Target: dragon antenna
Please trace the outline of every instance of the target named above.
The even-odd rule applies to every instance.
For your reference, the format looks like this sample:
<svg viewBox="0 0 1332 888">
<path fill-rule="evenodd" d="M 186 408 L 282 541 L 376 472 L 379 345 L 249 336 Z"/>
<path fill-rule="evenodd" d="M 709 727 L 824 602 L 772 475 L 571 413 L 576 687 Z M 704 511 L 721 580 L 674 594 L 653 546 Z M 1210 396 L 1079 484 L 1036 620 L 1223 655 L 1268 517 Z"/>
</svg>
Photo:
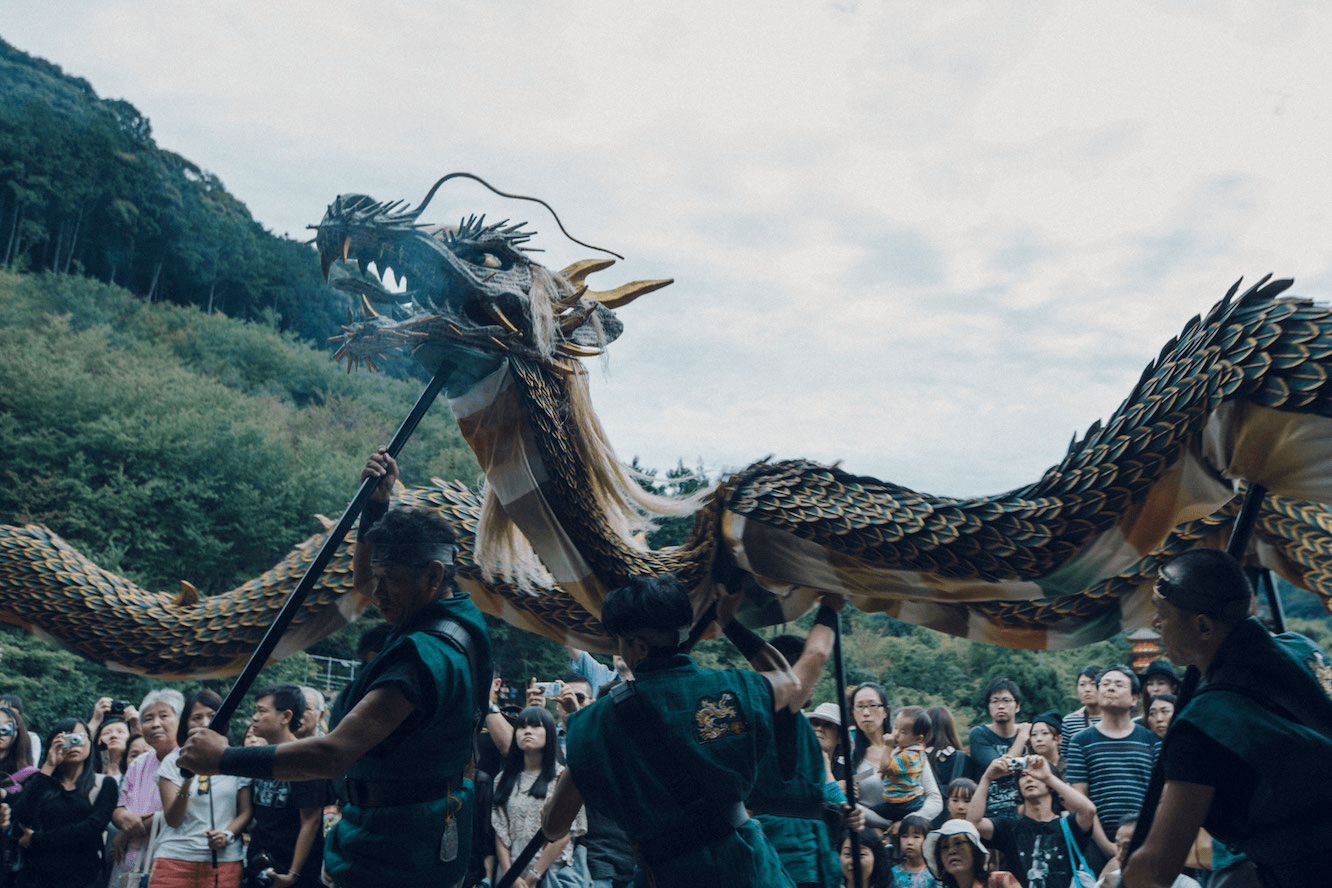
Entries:
<svg viewBox="0 0 1332 888">
<path fill-rule="evenodd" d="M 496 188 L 478 176 L 467 172 L 453 172 L 442 177 L 431 187 L 417 208 L 411 214 L 418 216 L 424 210 L 439 188 L 448 180 L 461 177 L 476 181 L 494 193 L 505 198 L 523 200 L 538 203 L 549 211 L 563 234 L 571 241 L 589 249 L 606 253 L 623 261 L 623 256 L 611 250 L 586 243 L 572 236 L 563 225 L 555 210 L 542 199 L 530 196 L 507 193 Z"/>
</svg>

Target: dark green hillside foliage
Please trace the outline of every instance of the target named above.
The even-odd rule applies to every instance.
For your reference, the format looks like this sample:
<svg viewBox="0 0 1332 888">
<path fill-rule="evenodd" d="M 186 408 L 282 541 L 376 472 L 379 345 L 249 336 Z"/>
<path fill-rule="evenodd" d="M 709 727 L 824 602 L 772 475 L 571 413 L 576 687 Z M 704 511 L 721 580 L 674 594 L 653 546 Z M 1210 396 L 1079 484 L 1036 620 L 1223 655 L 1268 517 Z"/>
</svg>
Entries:
<svg viewBox="0 0 1332 888">
<path fill-rule="evenodd" d="M 225 590 L 265 570 L 318 528 L 315 513 L 337 517 L 353 492 L 364 457 L 375 444 L 386 442 L 419 393 L 418 384 L 366 373 L 347 375 L 323 354 L 267 327 L 169 305 L 149 306 L 124 290 L 73 276 L 0 276 L 0 436 L 7 442 L 0 460 L 0 523 L 44 522 L 97 562 L 155 590 L 173 589 L 185 578 L 208 595 Z M 445 405 L 439 404 L 423 422 L 403 454 L 404 481 L 421 486 L 434 476 L 475 480 L 480 474 Z"/>
<path fill-rule="evenodd" d="M 166 301 L 252 320 L 265 320 L 308 339 L 323 341 L 346 318 L 347 300 L 323 284 L 314 254 L 309 246 L 267 233 L 216 176 L 180 156 L 155 146 L 150 123 L 128 101 L 100 99 L 87 81 L 64 74 L 59 67 L 0 43 L 0 179 L 0 268 L 82 274 L 124 287 L 152 302 Z M 412 372 L 410 363 L 394 364 L 399 372 Z"/>
<path fill-rule="evenodd" d="M 150 305 L 123 289 L 77 276 L 0 274 L 0 496 L 0 524 L 44 523 L 97 563 L 155 591 L 175 591 L 184 578 L 208 595 L 227 590 L 267 569 L 318 528 L 315 513 L 337 517 L 353 492 L 368 450 L 388 439 L 419 393 L 419 383 L 364 373 L 347 375 L 322 352 L 270 327 L 165 304 Z M 135 700 L 155 682 L 111 673 L 43 641 L 5 631 L 0 638 L 0 689 L 20 692 L 40 727 L 106 694 Z M 480 473 L 445 404 L 439 403 L 421 424 L 402 456 L 405 483 L 421 486 L 434 477 L 475 481 Z M 313 663 L 302 654 L 264 670 L 263 678 L 288 680 L 312 675 Z M 334 656 L 351 656 L 360 625 L 323 643 Z"/>
</svg>

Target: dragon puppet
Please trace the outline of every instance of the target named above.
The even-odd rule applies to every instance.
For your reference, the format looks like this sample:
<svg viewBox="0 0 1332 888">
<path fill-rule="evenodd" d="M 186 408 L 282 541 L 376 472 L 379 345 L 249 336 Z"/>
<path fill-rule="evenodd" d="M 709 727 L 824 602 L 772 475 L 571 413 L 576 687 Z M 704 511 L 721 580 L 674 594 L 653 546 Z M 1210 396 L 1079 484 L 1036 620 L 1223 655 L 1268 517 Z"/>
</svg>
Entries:
<svg viewBox="0 0 1332 888">
<path fill-rule="evenodd" d="M 1265 279 L 1240 293 L 1240 285 L 1163 347 L 1115 414 L 1072 441 L 1064 459 L 1027 487 L 980 498 L 942 498 L 804 460 L 757 463 L 688 498 L 649 494 L 617 459 L 591 407 L 583 359 L 599 354 L 623 331 L 617 310 L 671 281 L 634 282 L 603 293 L 589 289 L 588 277 L 614 264 L 612 259 L 585 260 L 556 273 L 531 260 L 525 228 L 471 217 L 454 226 L 431 226 L 420 217 L 439 184 L 415 208 L 358 195 L 339 196 L 315 228 L 323 268 L 364 310 L 338 335 L 337 359 L 373 367 L 393 350 L 409 349 L 432 372 L 443 372 L 450 405 L 487 478 L 480 493 L 455 482 L 397 491 L 397 502 L 438 508 L 454 522 L 460 537 L 458 581 L 485 611 L 523 629 L 596 651 L 609 649 L 598 617 L 606 592 L 628 576 L 673 571 L 690 590 L 701 629 L 720 586 L 741 584 L 747 592 L 742 618 L 752 625 L 774 625 L 806 613 L 823 591 L 845 594 L 858 607 L 952 634 L 1015 648 L 1046 649 L 1086 644 L 1149 621 L 1151 584 L 1162 560 L 1191 546 L 1225 546 L 1246 485 L 1267 488 L 1245 558 L 1332 602 L 1332 314 L 1323 306 L 1284 295 L 1291 282 Z M 0 528 L 0 615 L 115 668 L 168 677 L 227 675 L 238 671 L 323 539 L 316 534 L 266 574 L 231 591 L 201 600 L 184 583 L 180 595 L 150 593 L 94 565 L 41 525 Z M 274 654 L 282 657 L 345 625 L 367 605 L 350 591 L 352 535 L 336 556 Z M 643 539 L 656 518 L 693 515 L 693 533 L 678 547 L 651 549 Z M 406 290 L 390 293 L 379 280 L 389 270 Z"/>
</svg>

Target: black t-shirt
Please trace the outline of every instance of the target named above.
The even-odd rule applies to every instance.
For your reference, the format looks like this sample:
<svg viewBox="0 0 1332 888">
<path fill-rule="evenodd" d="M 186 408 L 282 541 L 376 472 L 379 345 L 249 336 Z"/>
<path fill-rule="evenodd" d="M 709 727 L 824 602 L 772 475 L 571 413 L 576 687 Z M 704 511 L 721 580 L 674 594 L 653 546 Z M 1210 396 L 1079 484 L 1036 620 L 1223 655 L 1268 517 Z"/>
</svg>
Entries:
<svg viewBox="0 0 1332 888">
<path fill-rule="evenodd" d="M 1214 787 L 1215 794 L 1209 810 L 1206 825 L 1209 831 L 1230 839 L 1247 832 L 1249 804 L 1257 787 L 1257 774 L 1242 758 L 1185 720 L 1172 724 L 1167 759 L 1163 762 L 1165 779 Z"/>
<path fill-rule="evenodd" d="M 988 844 L 1003 855 L 1003 867 L 1013 873 L 1025 888 L 1067 888 L 1073 878 L 1073 866 L 1064 834 L 1059 818 L 1044 822 L 1025 817 L 1011 818 L 1000 817 L 992 820 L 995 834 Z M 1067 819 L 1075 843 L 1084 854 L 1089 833 L 1080 829 L 1075 818 L 1070 815 Z"/>
<path fill-rule="evenodd" d="M 333 800 L 331 782 L 327 780 L 287 781 L 255 779 L 252 783 L 252 800 L 254 812 L 254 822 L 246 859 L 252 863 L 262 853 L 267 852 L 273 860 L 275 872 L 282 873 L 289 871 L 301 825 L 301 808 L 321 808 L 321 823 L 310 852 L 302 866 L 297 886 L 319 886 L 323 847 L 322 808 Z"/>
<path fill-rule="evenodd" d="M 979 725 L 972 728 L 969 735 L 970 757 L 975 764 L 978 774 L 982 774 L 994 759 L 1006 754 L 1015 740 L 1016 734 L 1006 737 L 998 735 L 986 725 Z M 1021 802 L 1016 779 L 1010 774 L 991 781 L 985 812 L 985 816 L 992 818 L 1016 816 L 1018 806 Z M 941 791 L 947 790 L 941 786 Z"/>
</svg>

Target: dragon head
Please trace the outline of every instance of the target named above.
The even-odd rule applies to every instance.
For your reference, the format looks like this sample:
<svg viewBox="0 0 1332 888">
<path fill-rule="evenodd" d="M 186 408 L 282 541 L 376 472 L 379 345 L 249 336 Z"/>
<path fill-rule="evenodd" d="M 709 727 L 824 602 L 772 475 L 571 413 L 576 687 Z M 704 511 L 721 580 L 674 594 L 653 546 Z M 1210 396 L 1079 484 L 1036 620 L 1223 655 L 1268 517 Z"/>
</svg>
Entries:
<svg viewBox="0 0 1332 888">
<path fill-rule="evenodd" d="M 335 358 L 348 361 L 348 371 L 363 361 L 372 369 L 390 352 L 409 350 L 432 372 L 447 363 L 462 372 L 458 382 L 479 379 L 509 354 L 556 365 L 598 353 L 624 329 L 612 310 L 671 281 L 641 281 L 604 293 L 589 291 L 584 279 L 593 272 L 610 266 L 614 259 L 585 260 L 557 274 L 528 258 L 526 243 L 534 236 L 520 224 L 487 224 L 484 217 L 470 216 L 451 228 L 420 223 L 420 215 L 434 192 L 434 187 L 417 208 L 405 208 L 402 201 L 383 203 L 364 195 L 350 194 L 336 197 L 315 229 L 322 270 L 334 287 L 359 297 L 362 317 L 351 317 L 335 341 L 340 343 Z M 391 275 L 403 289 L 393 293 L 382 283 Z"/>
</svg>

